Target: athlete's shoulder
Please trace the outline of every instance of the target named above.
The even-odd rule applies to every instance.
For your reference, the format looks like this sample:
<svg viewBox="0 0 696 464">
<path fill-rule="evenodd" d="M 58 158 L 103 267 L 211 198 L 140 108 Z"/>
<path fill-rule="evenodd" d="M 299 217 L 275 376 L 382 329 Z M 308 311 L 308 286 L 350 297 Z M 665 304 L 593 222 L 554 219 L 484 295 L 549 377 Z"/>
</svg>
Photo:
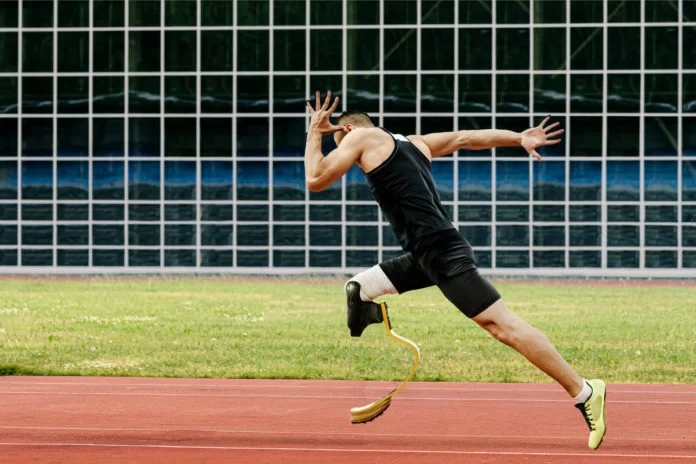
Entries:
<svg viewBox="0 0 696 464">
<path fill-rule="evenodd" d="M 386 136 L 388 137 L 389 135 L 385 130 L 379 127 L 375 126 L 371 127 L 362 127 L 354 129 L 354 131 L 360 131 L 361 134 L 365 135 L 376 136 L 374 135 L 382 136 Z"/>
<path fill-rule="evenodd" d="M 391 138 L 389 134 L 383 130 L 377 127 L 357 127 L 353 129 L 346 135 L 344 140 L 348 140 L 350 144 L 357 143 L 364 145 L 368 145 L 372 142 Z"/>
<path fill-rule="evenodd" d="M 422 135 L 408 135 L 408 141 L 420 151 L 424 156 L 430 160 L 432 159 L 430 150 L 427 144 L 426 144 Z"/>
</svg>

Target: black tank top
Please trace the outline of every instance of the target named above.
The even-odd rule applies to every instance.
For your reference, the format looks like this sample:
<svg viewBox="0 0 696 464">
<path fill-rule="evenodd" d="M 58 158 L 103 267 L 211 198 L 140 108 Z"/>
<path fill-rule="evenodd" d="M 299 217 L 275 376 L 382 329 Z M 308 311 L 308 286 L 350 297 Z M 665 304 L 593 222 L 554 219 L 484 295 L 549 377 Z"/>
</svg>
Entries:
<svg viewBox="0 0 696 464">
<path fill-rule="evenodd" d="M 376 200 L 387 218 L 403 249 L 410 252 L 418 251 L 420 242 L 430 235 L 455 228 L 441 203 L 434 184 L 431 171 L 431 163 L 423 153 L 403 135 L 393 134 L 382 128 L 394 139 L 395 147 L 389 158 L 376 168 L 366 174 L 367 181 Z"/>
</svg>

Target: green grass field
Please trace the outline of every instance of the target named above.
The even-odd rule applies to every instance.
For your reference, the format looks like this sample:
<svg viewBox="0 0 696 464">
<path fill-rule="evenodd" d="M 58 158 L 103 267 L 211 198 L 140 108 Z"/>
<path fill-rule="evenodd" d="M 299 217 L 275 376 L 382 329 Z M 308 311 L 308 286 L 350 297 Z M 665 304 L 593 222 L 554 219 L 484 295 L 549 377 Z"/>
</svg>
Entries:
<svg viewBox="0 0 696 464">
<path fill-rule="evenodd" d="M 0 374 L 100 375 L 192 377 L 402 380 L 412 363 L 412 352 L 387 338 L 382 326 L 371 326 L 360 339 L 351 338 L 347 328 L 341 282 L 309 284 L 280 279 L 250 282 L 239 279 L 95 279 L 73 282 L 26 280 L 0 280 Z M 696 287 L 654 288 L 620 288 L 514 284 L 502 282 L 497 285 L 509 306 L 532 324 L 543 330 L 581 375 L 625 383 L 696 383 Z M 422 360 L 414 380 L 439 381 L 539 382 L 549 380 L 511 349 L 498 343 L 451 306 L 436 288 L 388 298 L 395 331 L 421 344 Z"/>
</svg>

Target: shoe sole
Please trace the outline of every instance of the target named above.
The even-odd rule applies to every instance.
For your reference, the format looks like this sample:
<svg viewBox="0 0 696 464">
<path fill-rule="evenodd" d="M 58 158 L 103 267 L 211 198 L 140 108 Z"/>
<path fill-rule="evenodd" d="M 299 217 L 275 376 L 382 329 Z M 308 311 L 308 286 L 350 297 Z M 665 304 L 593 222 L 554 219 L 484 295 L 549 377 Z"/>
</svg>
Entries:
<svg viewBox="0 0 696 464">
<path fill-rule="evenodd" d="M 606 418 L 606 406 L 607 398 L 608 396 L 606 390 L 606 386 L 605 389 L 602 410 L 602 417 L 605 427 L 604 433 L 599 443 L 596 448 L 593 449 L 595 450 L 599 449 L 603 442 L 608 430 Z"/>
<path fill-rule="evenodd" d="M 604 398 L 604 399 L 602 411 L 602 416 L 605 427 L 605 430 L 601 440 L 597 447 L 597 449 L 601 446 L 608 431 L 608 429 L 606 417 L 606 404 L 608 396 L 605 387 Z"/>
</svg>

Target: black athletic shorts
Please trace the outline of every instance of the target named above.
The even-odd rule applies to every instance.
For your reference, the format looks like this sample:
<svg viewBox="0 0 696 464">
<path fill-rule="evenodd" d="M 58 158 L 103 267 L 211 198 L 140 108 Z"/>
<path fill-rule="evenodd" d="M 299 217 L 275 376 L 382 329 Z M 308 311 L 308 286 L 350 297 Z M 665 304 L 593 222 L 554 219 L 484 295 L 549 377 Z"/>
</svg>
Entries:
<svg viewBox="0 0 696 464">
<path fill-rule="evenodd" d="M 475 257 L 470 245 L 455 229 L 435 234 L 421 241 L 413 253 L 408 253 L 379 264 L 399 294 L 410 291 L 437 285 L 445 296 L 463 313 L 470 318 L 477 316 L 501 297 L 495 288 L 479 273 L 475 263 Z"/>
</svg>

